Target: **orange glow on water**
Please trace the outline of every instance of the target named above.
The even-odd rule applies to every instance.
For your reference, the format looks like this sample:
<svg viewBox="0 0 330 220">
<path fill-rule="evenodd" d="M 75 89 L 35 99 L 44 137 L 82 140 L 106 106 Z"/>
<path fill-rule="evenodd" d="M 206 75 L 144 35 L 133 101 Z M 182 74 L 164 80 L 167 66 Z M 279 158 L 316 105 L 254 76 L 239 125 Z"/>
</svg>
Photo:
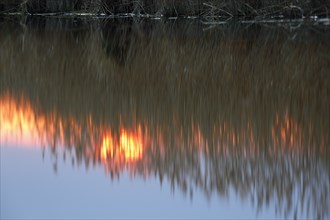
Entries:
<svg viewBox="0 0 330 220">
<path fill-rule="evenodd" d="M 94 151 L 100 148 L 97 148 L 100 138 L 102 144 L 99 152 L 100 156 L 103 161 L 114 157 L 124 159 L 127 161 L 134 161 L 141 159 L 143 150 L 143 137 L 140 125 L 137 129 L 130 130 L 123 128 L 116 137 L 110 132 L 104 132 L 110 128 L 96 126 L 90 116 L 87 120 L 87 125 L 83 130 L 81 123 L 71 117 L 65 120 L 61 117 L 54 113 L 48 114 L 39 113 L 36 109 L 32 107 L 30 102 L 21 98 L 14 98 L 9 95 L 6 95 L 0 98 L 0 141 L 1 145 L 15 144 L 26 147 L 39 147 L 43 145 L 63 144 L 72 146 L 82 141 L 82 131 L 85 130 L 87 136 L 91 137 L 90 142 L 95 155 L 99 153 Z M 99 134 L 99 137 L 96 136 L 92 134 Z M 69 130 L 70 135 L 67 134 Z M 105 133 L 107 135 L 100 135 Z"/>
<path fill-rule="evenodd" d="M 111 135 L 109 135 L 105 137 L 104 138 L 102 142 L 102 146 L 100 152 L 101 158 L 104 160 L 106 160 L 108 157 L 109 154 L 109 157 L 113 157 L 113 153 L 114 149 L 113 142 Z"/>
<path fill-rule="evenodd" d="M 9 142 L 24 141 L 25 146 L 32 146 L 40 140 L 40 132 L 44 127 L 46 123 L 45 116 L 37 117 L 30 104 L 28 103 L 20 104 L 15 100 L 8 96 L 6 96 L 0 99 L 0 131 L 1 142 Z"/>
<path fill-rule="evenodd" d="M 119 135 L 119 141 L 114 140 L 114 139 L 110 133 L 104 136 L 102 143 L 101 149 L 100 150 L 100 154 L 103 161 L 105 161 L 110 158 L 119 157 L 124 157 L 126 161 L 135 161 L 142 158 L 143 148 L 143 139 L 141 129 L 140 127 L 137 132 L 130 132 L 125 129 L 122 129 Z"/>
<path fill-rule="evenodd" d="M 131 160 L 135 160 L 141 158 L 142 154 L 143 145 L 142 138 L 141 134 L 137 133 L 137 134 L 126 132 L 128 131 L 123 130 L 121 134 L 120 141 L 120 148 L 123 152 L 125 156 L 125 158 Z"/>
</svg>

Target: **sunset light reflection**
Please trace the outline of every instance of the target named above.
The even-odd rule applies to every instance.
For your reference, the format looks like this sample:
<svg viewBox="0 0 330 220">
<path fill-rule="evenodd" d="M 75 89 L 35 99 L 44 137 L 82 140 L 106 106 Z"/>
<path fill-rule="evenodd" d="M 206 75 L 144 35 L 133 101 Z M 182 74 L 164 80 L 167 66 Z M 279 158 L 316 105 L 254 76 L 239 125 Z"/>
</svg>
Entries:
<svg viewBox="0 0 330 220">
<path fill-rule="evenodd" d="M 114 139 L 111 133 L 110 132 L 103 137 L 101 150 L 100 151 L 101 158 L 104 162 L 105 161 L 110 158 L 110 159 L 116 157 L 122 157 L 127 161 L 135 161 L 142 158 L 143 146 L 143 139 L 141 129 L 139 127 L 137 132 L 130 132 L 126 130 L 123 128 L 120 133 L 119 136 L 119 140 Z"/>
<path fill-rule="evenodd" d="M 265 149 L 276 154 L 280 154 L 287 150 L 302 154 L 306 143 L 319 145 L 310 150 L 320 148 L 324 150 L 328 143 L 328 136 L 320 133 L 320 143 L 315 143 L 312 135 L 306 135 L 306 131 L 313 131 L 314 126 L 311 122 L 302 124 L 287 114 L 277 114 L 267 122 L 271 124 L 270 129 L 259 130 L 253 126 L 252 120 L 235 127 L 226 121 L 223 121 L 213 125 L 212 134 L 208 134 L 200 125 L 198 121 L 194 122 L 190 128 L 174 127 L 170 130 L 165 126 L 158 125 L 155 131 L 150 130 L 150 126 L 146 120 L 143 124 L 138 122 L 134 125 L 124 126 L 114 129 L 110 123 L 103 125 L 94 122 L 92 114 L 87 115 L 85 119 L 78 120 L 73 114 L 65 117 L 56 112 L 46 113 L 32 105 L 28 99 L 14 97 L 9 95 L 3 95 L 0 99 L 0 129 L 1 145 L 7 146 L 15 143 L 21 146 L 35 147 L 46 146 L 54 147 L 62 146 L 69 150 L 73 148 L 87 160 L 93 159 L 103 163 L 108 167 L 112 164 L 123 164 L 147 160 L 145 151 L 156 152 L 163 158 L 172 150 L 179 150 L 183 152 L 187 149 L 191 151 L 209 153 L 214 152 L 218 155 L 224 154 L 228 155 L 242 152 L 244 157 L 255 157 L 259 155 L 261 149 Z M 170 147 L 174 144 L 175 148 Z"/>
</svg>

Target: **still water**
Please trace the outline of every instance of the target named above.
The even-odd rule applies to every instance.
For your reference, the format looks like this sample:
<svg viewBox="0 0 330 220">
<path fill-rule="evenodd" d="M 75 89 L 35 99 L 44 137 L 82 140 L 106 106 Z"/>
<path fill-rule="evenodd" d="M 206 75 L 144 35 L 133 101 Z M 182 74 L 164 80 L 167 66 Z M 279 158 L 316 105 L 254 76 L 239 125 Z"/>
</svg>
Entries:
<svg viewBox="0 0 330 220">
<path fill-rule="evenodd" d="M 0 90 L 1 218 L 237 218 L 330 218 L 330 212 L 330 33 L 328 25 L 307 23 L 244 24 L 237 22 L 220 25 L 208 25 L 198 21 L 180 20 L 120 20 L 37 18 L 28 18 L 24 20 L 0 18 Z"/>
</svg>

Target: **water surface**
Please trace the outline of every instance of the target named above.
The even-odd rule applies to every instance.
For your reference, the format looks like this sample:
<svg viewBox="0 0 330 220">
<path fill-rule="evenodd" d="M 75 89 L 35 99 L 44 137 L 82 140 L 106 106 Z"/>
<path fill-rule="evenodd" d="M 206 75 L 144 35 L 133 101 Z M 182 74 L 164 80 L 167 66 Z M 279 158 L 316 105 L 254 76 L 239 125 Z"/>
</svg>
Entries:
<svg viewBox="0 0 330 220">
<path fill-rule="evenodd" d="M 209 26 L 197 21 L 179 20 L 173 21 L 117 20 L 38 18 L 29 18 L 22 21 L 5 18 L 1 20 L 0 51 L 1 218 L 174 218 L 306 218 L 328 218 L 330 203 L 330 148 L 329 143 L 330 113 L 330 55 L 329 28 L 325 25 L 305 23 L 257 24 L 228 23 L 223 25 Z"/>
</svg>

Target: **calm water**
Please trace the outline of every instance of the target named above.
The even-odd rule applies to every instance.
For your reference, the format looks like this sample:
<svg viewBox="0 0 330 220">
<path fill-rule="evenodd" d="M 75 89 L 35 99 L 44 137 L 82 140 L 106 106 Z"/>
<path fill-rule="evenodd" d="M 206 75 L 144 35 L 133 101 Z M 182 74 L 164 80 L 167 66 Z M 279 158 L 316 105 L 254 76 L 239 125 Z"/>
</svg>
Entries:
<svg viewBox="0 0 330 220">
<path fill-rule="evenodd" d="M 330 218 L 330 30 L 328 24 L 296 23 L 264 24 L 248 24 L 234 23 L 212 26 L 196 21 L 179 20 L 171 21 L 116 20 L 40 18 L 28 18 L 24 20 L 0 18 L 0 88 L 1 218 L 242 218 L 316 218 Z"/>
</svg>

